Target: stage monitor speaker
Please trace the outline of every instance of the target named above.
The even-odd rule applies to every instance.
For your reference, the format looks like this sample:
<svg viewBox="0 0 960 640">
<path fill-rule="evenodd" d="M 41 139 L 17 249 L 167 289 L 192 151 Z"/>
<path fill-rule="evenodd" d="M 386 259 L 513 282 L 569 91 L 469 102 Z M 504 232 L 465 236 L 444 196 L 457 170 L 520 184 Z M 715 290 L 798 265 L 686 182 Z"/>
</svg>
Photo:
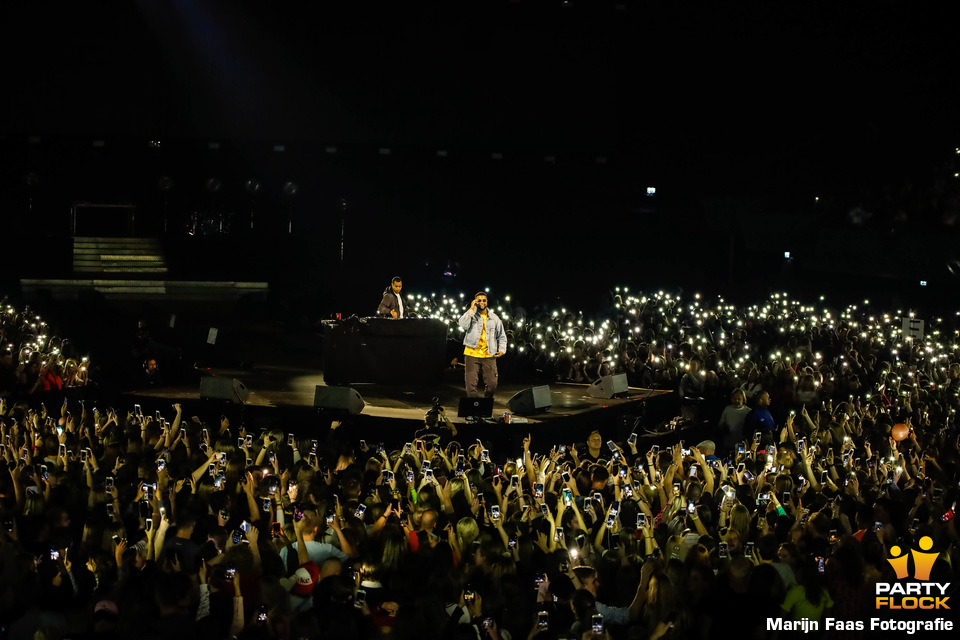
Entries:
<svg viewBox="0 0 960 640">
<path fill-rule="evenodd" d="M 544 412 L 550 409 L 552 402 L 550 387 L 546 385 L 542 385 L 525 389 L 512 396 L 506 405 L 511 413 L 520 415 L 531 414 L 540 412 Z"/>
<path fill-rule="evenodd" d="M 588 387 L 588 393 L 591 397 L 609 399 L 616 395 L 627 393 L 628 389 L 627 375 L 624 373 L 619 374 L 603 376 Z"/>
<path fill-rule="evenodd" d="M 236 404 L 242 404 L 246 402 L 249 397 L 249 392 L 243 383 L 235 378 L 211 376 L 201 378 L 200 389 L 200 398 L 226 401 Z"/>
<path fill-rule="evenodd" d="M 361 396 L 355 389 L 348 387 L 334 387 L 317 385 L 315 392 L 314 407 L 321 411 L 330 412 L 347 413 L 351 415 L 356 415 L 361 413 L 365 405 L 364 401 Z"/>
</svg>

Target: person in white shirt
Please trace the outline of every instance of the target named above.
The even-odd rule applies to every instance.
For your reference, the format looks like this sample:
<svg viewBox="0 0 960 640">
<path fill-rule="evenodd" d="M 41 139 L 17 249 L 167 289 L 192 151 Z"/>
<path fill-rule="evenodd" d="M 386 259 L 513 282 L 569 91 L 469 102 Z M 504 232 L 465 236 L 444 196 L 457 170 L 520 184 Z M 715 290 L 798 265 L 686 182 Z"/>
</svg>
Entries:
<svg viewBox="0 0 960 640">
<path fill-rule="evenodd" d="M 750 408 L 745 405 L 746 395 L 742 389 L 734 389 L 731 395 L 731 404 L 724 408 L 718 423 L 719 431 L 722 437 L 720 451 L 727 451 L 744 438 L 743 425 Z"/>
<path fill-rule="evenodd" d="M 318 566 L 322 566 L 325 560 L 332 558 L 345 562 L 350 556 L 332 544 L 317 541 L 316 537 L 320 519 L 316 510 L 305 506 L 303 510 L 304 531 L 303 536 L 310 561 L 314 562 Z M 286 567 L 289 553 L 297 554 L 298 542 L 293 543 L 280 550 L 280 557 Z"/>
</svg>

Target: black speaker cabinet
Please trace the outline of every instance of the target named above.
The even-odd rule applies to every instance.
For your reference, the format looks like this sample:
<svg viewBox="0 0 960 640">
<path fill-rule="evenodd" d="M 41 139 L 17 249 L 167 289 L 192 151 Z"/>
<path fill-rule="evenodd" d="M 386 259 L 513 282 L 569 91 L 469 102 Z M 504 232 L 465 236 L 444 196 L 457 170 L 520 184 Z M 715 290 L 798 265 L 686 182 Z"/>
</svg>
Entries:
<svg viewBox="0 0 960 640">
<path fill-rule="evenodd" d="M 588 387 L 588 393 L 591 397 L 609 399 L 616 395 L 627 393 L 628 389 L 627 375 L 624 373 L 619 374 L 603 376 Z"/>
<path fill-rule="evenodd" d="M 236 404 L 242 404 L 246 402 L 249 397 L 249 392 L 243 383 L 235 378 L 209 376 L 201 378 L 200 389 L 200 398 L 226 401 Z"/>
<path fill-rule="evenodd" d="M 315 392 L 314 406 L 319 410 L 327 412 L 347 413 L 351 415 L 356 415 L 361 413 L 365 405 L 364 401 L 361 396 L 355 389 L 348 387 L 334 387 L 317 385 Z"/>
<path fill-rule="evenodd" d="M 511 413 L 522 415 L 548 411 L 552 404 L 550 388 L 546 385 L 542 385 L 525 389 L 517 393 L 508 401 L 507 406 Z"/>
</svg>

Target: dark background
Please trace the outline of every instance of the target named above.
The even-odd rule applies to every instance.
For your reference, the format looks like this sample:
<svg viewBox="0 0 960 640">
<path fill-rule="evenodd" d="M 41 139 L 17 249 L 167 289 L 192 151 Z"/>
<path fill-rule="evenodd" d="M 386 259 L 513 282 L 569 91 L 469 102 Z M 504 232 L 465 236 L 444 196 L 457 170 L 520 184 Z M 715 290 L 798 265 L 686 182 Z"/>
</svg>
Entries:
<svg viewBox="0 0 960 640">
<path fill-rule="evenodd" d="M 318 314 L 339 309 L 364 313 L 394 273 L 402 273 L 410 287 L 525 294 L 527 300 L 591 304 L 617 283 L 647 288 L 680 286 L 751 295 L 771 287 L 874 291 L 895 299 L 953 293 L 954 230 L 943 226 L 923 195 L 906 199 L 909 219 L 895 224 L 881 210 L 866 228 L 850 225 L 845 213 L 858 204 L 871 210 L 886 190 L 901 192 L 906 180 L 922 194 L 949 173 L 959 144 L 957 11 L 950 3 L 862 2 L 681 3 L 508 1 L 448 3 L 165 2 L 7 2 L 0 5 L 4 98 L 0 103 L 0 202 L 14 258 L 1 271 L 7 288 L 25 276 L 61 275 L 70 268 L 68 210 L 74 201 L 133 202 L 138 208 L 137 234 L 164 236 L 174 276 L 268 280 L 276 294 L 310 301 Z M 183 223 L 193 211 L 233 213 L 233 230 L 225 236 L 186 237 Z M 255 197 L 242 188 L 252 178 L 263 185 Z M 240 233 L 251 211 L 256 221 L 255 232 Z M 223 186 L 213 195 L 203 187 L 211 176 Z M 171 178 L 171 191 L 157 189 L 160 176 Z M 286 182 L 296 184 L 296 195 L 284 196 Z M 346 251 L 340 260 L 341 220 Z"/>
</svg>

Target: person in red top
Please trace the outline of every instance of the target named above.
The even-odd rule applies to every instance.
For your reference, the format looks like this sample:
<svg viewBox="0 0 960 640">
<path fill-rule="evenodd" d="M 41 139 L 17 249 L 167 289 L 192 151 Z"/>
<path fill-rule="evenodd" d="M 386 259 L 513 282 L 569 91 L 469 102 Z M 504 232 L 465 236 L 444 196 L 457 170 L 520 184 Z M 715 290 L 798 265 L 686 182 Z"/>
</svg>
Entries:
<svg viewBox="0 0 960 640">
<path fill-rule="evenodd" d="M 39 383 L 40 395 L 43 403 L 51 407 L 60 405 L 64 397 L 62 373 L 62 368 L 56 361 L 48 362 L 40 372 Z"/>
<path fill-rule="evenodd" d="M 427 541 L 432 535 L 435 541 L 437 538 L 434 532 L 439 515 L 436 511 L 429 509 L 424 511 L 420 515 L 419 527 L 415 530 L 408 530 L 408 542 L 412 551 L 416 552 L 420 549 L 421 539 L 420 532 L 425 532 Z"/>
<path fill-rule="evenodd" d="M 58 392 L 62 390 L 63 386 L 63 382 L 60 373 L 60 368 L 58 364 L 54 363 L 46 368 L 41 372 L 42 388 L 43 392 Z"/>
</svg>

